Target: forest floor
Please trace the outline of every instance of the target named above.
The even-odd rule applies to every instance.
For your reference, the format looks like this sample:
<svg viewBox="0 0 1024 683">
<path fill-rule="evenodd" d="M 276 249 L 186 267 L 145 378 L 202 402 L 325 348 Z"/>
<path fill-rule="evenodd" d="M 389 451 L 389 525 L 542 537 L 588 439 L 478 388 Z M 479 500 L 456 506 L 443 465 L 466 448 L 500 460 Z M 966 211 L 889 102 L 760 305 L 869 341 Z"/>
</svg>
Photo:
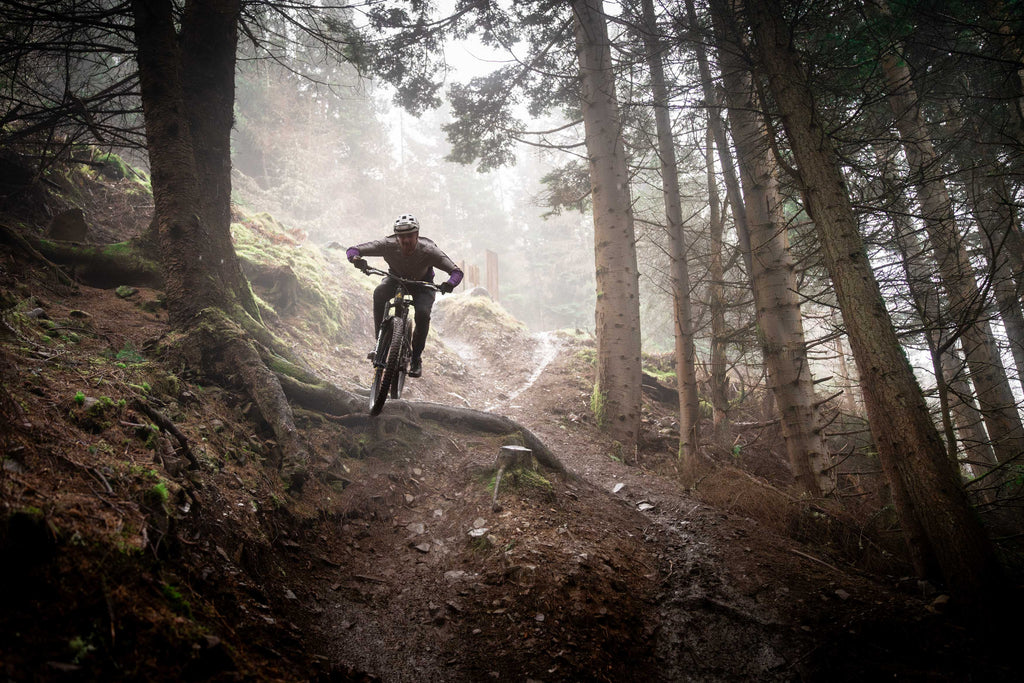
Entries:
<svg viewBox="0 0 1024 683">
<path fill-rule="evenodd" d="M 586 337 L 569 332 L 530 334 L 484 295 L 460 293 L 438 302 L 422 379 L 408 381 L 404 400 L 386 405 L 383 420 L 297 411 L 296 418 L 313 452 L 313 477 L 301 491 L 286 491 L 276 473 L 277 447 L 251 405 L 234 392 L 162 363 L 160 350 L 168 331 L 158 292 L 140 288 L 131 293 L 59 284 L 51 271 L 8 246 L 0 252 L 4 323 L 0 336 L 0 444 L 3 467 L 0 473 L 0 671 L 6 680 L 675 681 L 1016 680 L 1013 652 L 939 591 L 917 583 L 878 538 L 855 538 L 836 512 L 789 496 L 781 445 L 767 431 L 732 463 L 727 456 L 694 486 L 684 487 L 676 469 L 675 405 L 645 399 L 643 448 L 626 453 L 595 425 L 589 410 L 593 349 Z M 350 391 L 369 385 L 369 297 L 338 257 L 327 256 L 325 277 L 343 283 L 354 315 L 335 338 L 310 333 L 308 317 L 283 315 L 271 323 L 321 375 Z M 506 472 L 492 508 L 496 455 L 516 437 L 473 433 L 455 424 L 411 419 L 404 402 L 428 401 L 506 415 L 539 436 L 564 466 L 566 474 L 542 466 Z M 150 409 L 172 419 L 200 466 L 190 469 L 176 441 L 152 425 Z M 860 545 L 882 560 L 862 561 L 849 548 Z"/>
</svg>

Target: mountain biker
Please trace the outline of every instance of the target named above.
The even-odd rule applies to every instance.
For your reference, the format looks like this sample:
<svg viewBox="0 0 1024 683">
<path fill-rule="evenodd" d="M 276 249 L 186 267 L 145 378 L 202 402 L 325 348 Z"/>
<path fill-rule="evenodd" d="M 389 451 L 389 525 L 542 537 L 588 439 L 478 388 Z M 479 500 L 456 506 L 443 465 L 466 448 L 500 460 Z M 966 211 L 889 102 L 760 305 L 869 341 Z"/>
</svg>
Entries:
<svg viewBox="0 0 1024 683">
<path fill-rule="evenodd" d="M 402 278 L 433 283 L 435 267 L 449 274 L 449 279 L 437 286 L 442 293 L 449 293 L 463 280 L 463 273 L 449 257 L 431 240 L 419 235 L 419 223 L 412 214 L 402 214 L 394 221 L 393 234 L 383 239 L 371 241 L 347 248 L 346 255 L 349 261 L 358 268 L 365 269 L 368 265 L 363 257 L 372 256 L 383 257 L 389 268 L 389 273 Z M 435 295 L 435 290 L 414 285 L 409 287 L 415 310 L 412 355 L 408 377 L 421 377 L 422 369 L 421 355 L 426 342 Z M 394 296 L 399 282 L 387 276 L 373 292 L 373 306 L 375 334 L 379 334 L 388 301 Z"/>
</svg>

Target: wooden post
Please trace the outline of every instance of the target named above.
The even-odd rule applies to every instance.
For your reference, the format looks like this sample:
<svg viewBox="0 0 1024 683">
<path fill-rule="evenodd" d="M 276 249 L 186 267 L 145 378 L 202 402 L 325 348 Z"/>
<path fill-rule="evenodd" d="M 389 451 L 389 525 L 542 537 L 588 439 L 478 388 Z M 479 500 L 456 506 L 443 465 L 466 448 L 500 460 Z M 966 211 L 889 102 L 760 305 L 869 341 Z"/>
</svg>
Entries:
<svg viewBox="0 0 1024 683">
<path fill-rule="evenodd" d="M 486 254 L 486 271 L 487 283 L 486 287 L 493 301 L 499 301 L 499 284 L 498 261 L 498 254 L 487 249 Z"/>
</svg>

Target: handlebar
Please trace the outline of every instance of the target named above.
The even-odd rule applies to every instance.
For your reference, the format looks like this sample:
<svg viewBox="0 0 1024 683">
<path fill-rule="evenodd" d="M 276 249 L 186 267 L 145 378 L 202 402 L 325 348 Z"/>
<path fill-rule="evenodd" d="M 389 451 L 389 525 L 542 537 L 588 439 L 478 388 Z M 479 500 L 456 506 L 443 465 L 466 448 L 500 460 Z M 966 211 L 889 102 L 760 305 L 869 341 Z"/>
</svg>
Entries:
<svg viewBox="0 0 1024 683">
<path fill-rule="evenodd" d="M 402 283 L 408 285 L 416 286 L 440 292 L 441 291 L 436 284 L 428 282 L 403 278 L 368 265 L 362 268 L 357 267 L 365 274 L 369 276 L 376 275 L 389 277 Z"/>
</svg>

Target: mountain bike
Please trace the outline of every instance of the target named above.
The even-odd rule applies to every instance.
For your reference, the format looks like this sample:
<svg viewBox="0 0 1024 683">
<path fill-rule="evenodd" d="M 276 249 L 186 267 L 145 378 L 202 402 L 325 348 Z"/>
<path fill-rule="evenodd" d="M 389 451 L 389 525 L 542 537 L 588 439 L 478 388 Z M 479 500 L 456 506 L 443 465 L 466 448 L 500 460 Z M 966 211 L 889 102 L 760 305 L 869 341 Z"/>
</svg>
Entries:
<svg viewBox="0 0 1024 683">
<path fill-rule="evenodd" d="M 366 274 L 389 277 L 399 283 L 395 295 L 389 303 L 377 337 L 377 343 L 373 356 L 374 375 L 370 391 L 370 415 L 379 415 L 388 397 L 395 399 L 400 399 L 412 356 L 412 322 L 409 318 L 409 310 L 414 300 L 409 287 L 418 287 L 440 291 L 435 285 L 427 282 L 405 279 L 372 267 L 368 266 L 360 269 Z"/>
</svg>

